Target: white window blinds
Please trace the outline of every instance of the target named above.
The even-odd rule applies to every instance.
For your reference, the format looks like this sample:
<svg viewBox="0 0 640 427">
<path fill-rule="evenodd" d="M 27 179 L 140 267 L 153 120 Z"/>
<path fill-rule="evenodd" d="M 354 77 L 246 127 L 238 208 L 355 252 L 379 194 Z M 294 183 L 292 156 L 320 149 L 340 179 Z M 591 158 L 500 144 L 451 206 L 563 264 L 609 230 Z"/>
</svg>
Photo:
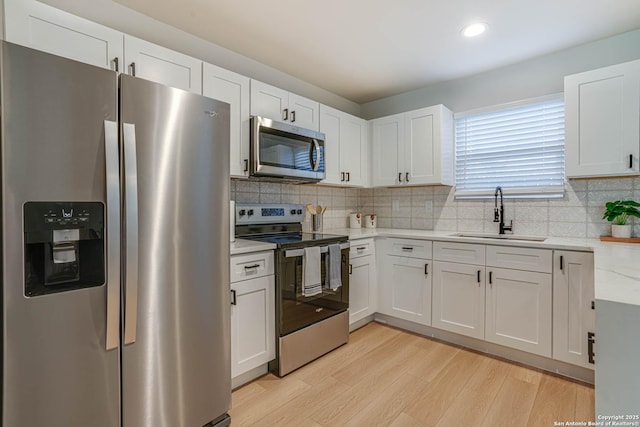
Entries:
<svg viewBox="0 0 640 427">
<path fill-rule="evenodd" d="M 456 187 L 455 196 L 459 198 L 493 196 L 496 187 L 501 186 L 505 195 L 521 197 L 551 197 L 563 195 L 565 177 L 564 170 L 564 102 L 561 94 L 552 97 L 540 98 L 496 109 L 457 114 L 455 118 L 455 149 Z"/>
</svg>

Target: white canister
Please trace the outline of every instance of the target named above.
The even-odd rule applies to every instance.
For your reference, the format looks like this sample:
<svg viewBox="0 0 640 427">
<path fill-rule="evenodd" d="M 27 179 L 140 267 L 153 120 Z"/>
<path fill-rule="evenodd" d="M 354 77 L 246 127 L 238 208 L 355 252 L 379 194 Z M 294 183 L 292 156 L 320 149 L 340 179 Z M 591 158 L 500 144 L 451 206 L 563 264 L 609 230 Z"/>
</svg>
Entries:
<svg viewBox="0 0 640 427">
<path fill-rule="evenodd" d="M 359 213 L 352 213 L 354 214 L 350 214 L 350 228 L 361 228 L 362 224 L 361 225 L 362 219 L 362 215 Z"/>
<path fill-rule="evenodd" d="M 376 228 L 377 224 L 377 216 L 374 214 L 369 214 L 364 217 L 365 227 L 371 229 Z"/>
<path fill-rule="evenodd" d="M 234 201 L 230 201 L 230 242 L 234 242 L 235 240 L 235 217 L 236 213 L 235 212 L 235 203 Z"/>
</svg>

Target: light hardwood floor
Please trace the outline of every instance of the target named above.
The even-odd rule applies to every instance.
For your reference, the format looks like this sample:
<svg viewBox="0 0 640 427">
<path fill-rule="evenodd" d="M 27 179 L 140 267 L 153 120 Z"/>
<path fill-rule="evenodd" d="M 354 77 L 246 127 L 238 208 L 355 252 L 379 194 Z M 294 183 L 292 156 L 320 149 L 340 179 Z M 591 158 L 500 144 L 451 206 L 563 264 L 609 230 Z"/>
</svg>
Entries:
<svg viewBox="0 0 640 427">
<path fill-rule="evenodd" d="M 591 387 L 464 349 L 376 323 L 371 323 L 350 335 L 349 343 L 281 379 L 269 374 L 233 392 L 231 416 L 233 426 L 402 426 L 487 426 L 553 426 L 555 421 L 594 421 L 594 391 Z"/>
</svg>

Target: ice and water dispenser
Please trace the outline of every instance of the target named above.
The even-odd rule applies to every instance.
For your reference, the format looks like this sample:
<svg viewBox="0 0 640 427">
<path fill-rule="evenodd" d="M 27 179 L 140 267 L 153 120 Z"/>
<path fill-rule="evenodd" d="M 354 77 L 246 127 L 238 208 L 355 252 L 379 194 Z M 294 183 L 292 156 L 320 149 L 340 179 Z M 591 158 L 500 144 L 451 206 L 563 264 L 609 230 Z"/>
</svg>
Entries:
<svg viewBox="0 0 640 427">
<path fill-rule="evenodd" d="M 31 297 L 102 285 L 105 280 L 104 229 L 104 205 L 100 202 L 27 202 L 24 207 L 25 275 L 25 296 Z"/>
</svg>

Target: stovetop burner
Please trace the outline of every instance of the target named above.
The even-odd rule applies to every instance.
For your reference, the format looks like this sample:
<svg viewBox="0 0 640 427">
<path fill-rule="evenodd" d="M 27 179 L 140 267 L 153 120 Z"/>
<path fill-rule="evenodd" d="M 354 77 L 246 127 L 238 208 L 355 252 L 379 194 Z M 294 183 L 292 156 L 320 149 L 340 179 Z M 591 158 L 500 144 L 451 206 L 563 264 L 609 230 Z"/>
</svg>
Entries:
<svg viewBox="0 0 640 427">
<path fill-rule="evenodd" d="M 242 238 L 267 242 L 282 245 L 305 244 L 309 243 L 320 244 L 338 241 L 343 241 L 348 238 L 345 236 L 317 233 L 296 232 L 290 233 L 283 233 L 269 234 L 263 235 L 259 234 L 255 235 L 244 235 Z"/>
</svg>

